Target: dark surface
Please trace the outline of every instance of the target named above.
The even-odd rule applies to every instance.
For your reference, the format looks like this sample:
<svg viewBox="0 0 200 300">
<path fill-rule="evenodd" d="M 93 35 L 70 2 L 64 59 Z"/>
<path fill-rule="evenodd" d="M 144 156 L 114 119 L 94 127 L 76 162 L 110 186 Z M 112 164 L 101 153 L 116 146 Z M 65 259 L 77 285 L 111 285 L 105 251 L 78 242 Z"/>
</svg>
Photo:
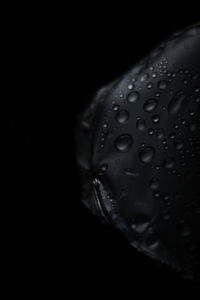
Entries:
<svg viewBox="0 0 200 300">
<path fill-rule="evenodd" d="M 1 109 L 1 133 L 2 151 L 1 160 L 5 183 L 1 186 L 5 188 L 6 216 L 5 228 L 10 228 L 7 238 L 11 245 L 8 249 L 14 277 L 18 277 L 33 291 L 39 286 L 47 290 L 65 291 L 69 289 L 76 293 L 80 288 L 83 293 L 90 294 L 92 285 L 97 292 L 105 294 L 105 288 L 109 287 L 111 292 L 124 291 L 133 293 L 157 287 L 171 292 L 175 289 L 183 291 L 190 290 L 195 287 L 191 282 L 178 279 L 171 274 L 157 267 L 154 262 L 136 251 L 117 233 L 100 224 L 81 203 L 80 181 L 75 164 L 73 133 L 76 116 L 91 98 L 96 90 L 125 71 L 171 33 L 197 21 L 197 17 L 188 16 L 177 19 L 177 15 L 165 17 L 158 14 L 155 20 L 151 16 L 143 22 L 138 18 L 122 17 L 109 11 L 93 15 L 72 14 L 61 17 L 32 18 L 28 17 L 1 17 L 1 41 L 3 53 L 1 57 L 1 88 L 2 92 Z M 84 282 L 84 288 L 80 287 Z"/>
</svg>

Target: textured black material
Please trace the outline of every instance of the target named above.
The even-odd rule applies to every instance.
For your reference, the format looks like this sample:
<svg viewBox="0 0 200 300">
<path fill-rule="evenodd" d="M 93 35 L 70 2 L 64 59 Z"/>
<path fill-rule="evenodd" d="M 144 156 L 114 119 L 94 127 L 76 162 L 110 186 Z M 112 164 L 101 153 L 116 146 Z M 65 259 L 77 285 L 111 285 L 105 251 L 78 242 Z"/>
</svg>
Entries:
<svg viewBox="0 0 200 300">
<path fill-rule="evenodd" d="M 200 23 L 171 36 L 169 40 L 158 47 L 148 56 L 124 75 L 98 91 L 91 104 L 80 118 L 76 134 L 77 146 L 77 159 L 81 171 L 83 186 L 83 201 L 88 208 L 104 222 L 120 230 L 134 247 L 165 265 L 179 272 L 182 276 L 200 281 L 200 250 L 199 246 L 200 234 L 200 99 Z"/>
</svg>

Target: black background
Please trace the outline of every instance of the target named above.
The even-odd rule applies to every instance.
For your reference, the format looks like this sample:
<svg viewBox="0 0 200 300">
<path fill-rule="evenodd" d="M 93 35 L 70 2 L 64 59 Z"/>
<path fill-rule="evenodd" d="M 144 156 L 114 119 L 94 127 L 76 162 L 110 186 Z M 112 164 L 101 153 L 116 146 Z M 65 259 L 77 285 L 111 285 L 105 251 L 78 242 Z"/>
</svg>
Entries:
<svg viewBox="0 0 200 300">
<path fill-rule="evenodd" d="M 171 33 L 200 20 L 194 14 L 172 13 L 164 15 L 162 10 L 144 16 L 128 7 L 123 11 L 117 12 L 107 9 L 100 13 L 97 8 L 94 12 L 70 12 L 63 16 L 58 15 L 44 16 L 1 16 L 1 32 L 0 39 L 2 52 L 1 56 L 0 71 L 2 76 L 1 85 L 1 145 L 2 194 L 6 207 L 3 213 L 6 217 L 3 230 L 10 228 L 6 238 L 11 246 L 7 246 L 14 279 L 21 279 L 17 289 L 28 287 L 29 292 L 34 293 L 40 288 L 45 292 L 66 293 L 72 290 L 74 297 L 78 292 L 95 297 L 101 293 L 106 298 L 108 288 L 113 294 L 123 291 L 125 297 L 136 297 L 137 293 L 158 293 L 158 286 L 161 290 L 160 294 L 169 292 L 173 295 L 174 290 L 181 291 L 194 291 L 195 285 L 190 282 L 176 278 L 173 274 L 161 269 L 147 257 L 137 252 L 117 233 L 99 223 L 81 203 L 81 192 L 79 178 L 75 162 L 73 133 L 76 116 L 92 98 L 96 90 L 124 72 L 134 64 Z"/>
</svg>

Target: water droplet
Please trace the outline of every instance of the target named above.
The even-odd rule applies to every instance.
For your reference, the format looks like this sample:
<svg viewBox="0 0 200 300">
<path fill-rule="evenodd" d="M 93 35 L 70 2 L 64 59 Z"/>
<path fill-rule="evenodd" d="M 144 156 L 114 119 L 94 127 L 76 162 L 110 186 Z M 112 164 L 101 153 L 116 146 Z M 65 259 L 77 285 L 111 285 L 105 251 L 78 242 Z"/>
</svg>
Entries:
<svg viewBox="0 0 200 300">
<path fill-rule="evenodd" d="M 158 129 L 156 132 L 156 137 L 160 140 L 161 140 L 165 137 L 165 133 L 163 129 Z"/>
<path fill-rule="evenodd" d="M 152 83 L 148 83 L 147 86 L 148 89 L 152 89 L 153 85 Z"/>
<path fill-rule="evenodd" d="M 148 131 L 149 136 L 150 135 L 153 135 L 154 133 L 154 129 L 152 128 L 151 127 Z"/>
<path fill-rule="evenodd" d="M 125 124 L 128 120 L 129 119 L 129 115 L 128 111 L 124 110 L 122 110 L 118 112 L 116 116 L 116 121 L 121 124 Z"/>
<path fill-rule="evenodd" d="M 135 103 L 139 100 L 140 96 L 141 95 L 137 92 L 133 92 L 129 93 L 127 97 L 127 101 L 130 103 Z"/>
<path fill-rule="evenodd" d="M 163 80 L 162 80 L 158 82 L 158 88 L 161 90 L 165 90 L 167 87 L 167 81 Z"/>
<path fill-rule="evenodd" d="M 152 78 L 157 78 L 157 73 L 153 73 L 152 76 Z"/>
<path fill-rule="evenodd" d="M 171 100 L 168 105 L 168 110 L 169 114 L 173 115 L 178 113 L 182 107 L 184 101 L 186 97 L 185 93 L 181 91 L 180 91 L 175 94 L 175 95 Z"/>
<path fill-rule="evenodd" d="M 136 128 L 140 131 L 144 131 L 146 129 L 146 125 L 144 120 L 142 119 L 138 119 L 140 120 L 137 120 L 136 124 Z"/>
<path fill-rule="evenodd" d="M 132 90 L 133 88 L 133 84 L 129 84 L 128 87 L 129 90 Z"/>
<path fill-rule="evenodd" d="M 124 168 L 124 173 L 129 176 L 136 177 L 138 177 L 140 175 L 139 172 L 130 168 L 126 168 L 125 170 Z"/>
<path fill-rule="evenodd" d="M 190 224 L 186 222 L 183 220 L 181 220 L 178 225 L 178 228 L 182 237 L 186 238 L 190 236 L 192 232 L 191 233 L 191 228 Z"/>
<path fill-rule="evenodd" d="M 153 115 L 152 118 L 152 122 L 156 124 L 159 123 L 160 119 L 160 116 L 158 115 Z"/>
<path fill-rule="evenodd" d="M 174 133 L 170 133 L 169 135 L 170 139 L 174 140 L 173 139 L 175 138 L 175 134 Z"/>
<path fill-rule="evenodd" d="M 139 158 L 141 162 L 146 163 L 151 163 L 153 161 L 155 154 L 155 150 L 154 148 L 150 146 L 151 147 L 147 147 L 141 150 L 139 154 Z"/>
<path fill-rule="evenodd" d="M 181 139 L 177 139 L 179 140 L 174 141 L 174 145 L 176 150 L 181 150 L 183 147 L 183 141 Z"/>
<path fill-rule="evenodd" d="M 113 111 L 115 111 L 115 112 L 119 110 L 119 105 L 114 105 L 113 107 Z"/>
<path fill-rule="evenodd" d="M 147 73 L 143 75 L 142 74 L 140 81 L 142 82 L 146 81 L 149 77 L 149 74 Z"/>
<path fill-rule="evenodd" d="M 108 168 L 108 164 L 102 164 L 101 169 L 103 172 L 107 172 L 106 171 Z"/>
<path fill-rule="evenodd" d="M 154 192 L 154 197 L 158 198 L 159 196 L 160 198 L 160 190 L 159 192 L 158 190 Z"/>
<path fill-rule="evenodd" d="M 153 178 L 149 181 L 149 185 L 152 190 L 157 190 L 159 187 L 160 183 L 158 179 L 157 178 Z"/>
<path fill-rule="evenodd" d="M 151 112 L 155 110 L 158 104 L 158 101 L 155 99 L 153 98 L 148 100 L 144 103 L 143 108 L 146 112 Z"/>
<path fill-rule="evenodd" d="M 174 166 L 174 158 L 170 157 L 172 158 L 166 158 L 163 163 L 163 167 L 166 169 L 172 169 Z"/>
<path fill-rule="evenodd" d="M 185 119 L 181 119 L 181 124 L 184 125 L 186 124 L 186 120 Z"/>
<path fill-rule="evenodd" d="M 118 151 L 124 153 L 129 151 L 133 144 L 133 140 L 132 136 L 131 136 L 128 134 L 124 134 L 116 138 L 115 142 L 115 146 Z"/>
</svg>

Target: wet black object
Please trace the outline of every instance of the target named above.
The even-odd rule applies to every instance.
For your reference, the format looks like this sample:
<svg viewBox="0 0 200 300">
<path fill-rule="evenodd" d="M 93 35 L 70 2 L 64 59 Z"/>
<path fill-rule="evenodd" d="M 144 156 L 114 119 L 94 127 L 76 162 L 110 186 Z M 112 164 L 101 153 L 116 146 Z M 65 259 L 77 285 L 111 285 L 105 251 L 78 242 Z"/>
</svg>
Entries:
<svg viewBox="0 0 200 300">
<path fill-rule="evenodd" d="M 88 208 L 104 222 L 120 230 L 134 247 L 174 270 L 184 277 L 200 281 L 200 23 L 172 35 L 169 40 L 158 47 L 153 52 L 124 75 L 98 91 L 91 104 L 80 118 L 76 134 L 77 148 L 77 159 L 81 171 L 83 187 L 83 201 Z"/>
</svg>

